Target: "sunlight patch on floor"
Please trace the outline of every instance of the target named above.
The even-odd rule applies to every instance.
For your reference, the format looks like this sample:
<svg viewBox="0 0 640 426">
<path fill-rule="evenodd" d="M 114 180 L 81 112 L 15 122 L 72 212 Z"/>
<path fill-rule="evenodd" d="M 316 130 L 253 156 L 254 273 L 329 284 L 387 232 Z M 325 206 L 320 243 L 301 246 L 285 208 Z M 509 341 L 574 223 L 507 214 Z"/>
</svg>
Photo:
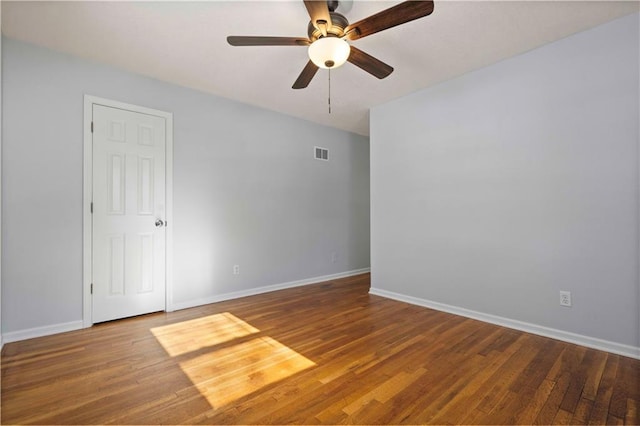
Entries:
<svg viewBox="0 0 640 426">
<path fill-rule="evenodd" d="M 209 402 L 213 408 L 218 408 L 260 389 L 265 386 L 283 379 L 316 365 L 316 364 L 288 347 L 269 337 L 258 338 L 207 354 L 196 357 L 179 365 L 196 386 L 200 392 Z"/>
<path fill-rule="evenodd" d="M 195 351 L 206 347 L 210 347 L 259 332 L 260 331 L 226 311 L 225 313 L 217 314 L 182 322 L 154 328 L 150 330 L 171 357 Z"/>
<path fill-rule="evenodd" d="M 261 331 L 229 313 L 225 312 L 200 318 L 151 329 L 152 333 L 171 357 L 181 356 L 180 367 L 213 408 L 218 408 L 261 389 L 266 386 L 291 376 L 317 364 L 269 336 L 259 336 L 248 337 Z"/>
</svg>

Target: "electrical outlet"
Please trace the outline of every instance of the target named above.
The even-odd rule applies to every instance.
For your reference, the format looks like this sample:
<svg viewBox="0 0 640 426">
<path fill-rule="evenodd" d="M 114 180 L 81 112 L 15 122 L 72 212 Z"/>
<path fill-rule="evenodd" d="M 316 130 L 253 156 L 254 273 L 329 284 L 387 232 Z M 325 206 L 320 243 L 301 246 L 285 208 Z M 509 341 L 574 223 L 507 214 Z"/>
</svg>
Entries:
<svg viewBox="0 0 640 426">
<path fill-rule="evenodd" d="M 568 291 L 560 291 L 560 305 L 563 306 L 570 307 L 572 306 L 571 297 L 571 293 Z"/>
<path fill-rule="evenodd" d="M 234 265 L 233 268 L 233 274 L 235 275 L 239 275 L 240 272 L 239 265 Z"/>
<path fill-rule="evenodd" d="M 332 252 L 331 255 L 331 261 L 332 263 L 336 263 L 337 261 L 337 254 L 336 252 Z"/>
</svg>

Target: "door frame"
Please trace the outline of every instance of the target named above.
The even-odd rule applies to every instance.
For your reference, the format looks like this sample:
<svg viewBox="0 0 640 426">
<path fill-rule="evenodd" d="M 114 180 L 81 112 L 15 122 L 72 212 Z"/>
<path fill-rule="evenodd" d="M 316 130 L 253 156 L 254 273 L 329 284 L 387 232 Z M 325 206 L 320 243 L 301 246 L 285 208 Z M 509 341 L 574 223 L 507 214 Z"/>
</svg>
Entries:
<svg viewBox="0 0 640 426">
<path fill-rule="evenodd" d="M 84 94 L 83 136 L 83 155 L 84 159 L 83 172 L 83 270 L 82 274 L 83 306 L 83 328 L 93 326 L 92 315 L 92 296 L 91 292 L 92 274 L 92 217 L 91 208 L 93 185 L 93 160 L 92 131 L 91 126 L 93 105 L 101 105 L 165 118 L 165 177 L 166 213 L 165 222 L 169 225 L 165 227 L 166 237 L 165 268 L 165 312 L 173 311 L 173 220 L 173 117 L 172 113 Z"/>
</svg>

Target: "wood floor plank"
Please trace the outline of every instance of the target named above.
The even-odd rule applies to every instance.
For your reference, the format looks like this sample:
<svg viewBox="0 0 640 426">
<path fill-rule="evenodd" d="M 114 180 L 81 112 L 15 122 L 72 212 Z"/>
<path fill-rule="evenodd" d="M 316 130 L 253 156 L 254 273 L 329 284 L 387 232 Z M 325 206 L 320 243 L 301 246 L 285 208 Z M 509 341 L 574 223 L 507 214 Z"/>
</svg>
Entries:
<svg viewBox="0 0 640 426">
<path fill-rule="evenodd" d="M 558 356 L 563 352 L 559 342 L 546 339 L 535 338 L 534 344 L 541 349 L 509 388 L 509 398 L 502 401 L 499 408 L 491 417 L 498 422 L 507 424 L 524 423 L 532 423 L 544 406 L 556 384 L 546 379 L 545 374 L 554 364 Z M 522 420 L 524 416 L 528 417 L 526 421 Z"/>
<path fill-rule="evenodd" d="M 513 340 L 513 346 L 510 352 L 506 350 L 499 356 L 487 357 L 487 365 L 478 364 L 479 372 L 474 372 L 470 381 L 444 406 L 437 411 L 431 421 L 435 423 L 449 421 L 462 422 L 470 409 L 478 409 L 482 410 L 481 405 L 486 402 L 486 395 L 494 394 L 496 389 L 496 379 L 503 374 L 499 371 L 504 368 L 506 356 L 512 356 L 517 353 L 516 348 L 522 347 Z"/>
<path fill-rule="evenodd" d="M 638 424 L 640 361 L 635 360 L 368 294 L 371 276 L 367 274 L 167 313 L 159 313 L 96 325 L 92 328 L 8 344 L 2 350 L 0 409 L 2 424 L 506 424 Z"/>
<path fill-rule="evenodd" d="M 417 371 L 410 373 L 403 372 L 390 378 L 378 386 L 362 396 L 350 404 L 342 408 L 342 411 L 348 415 L 352 415 L 370 402 L 375 400 L 383 404 L 387 402 L 391 398 L 399 393 L 408 385 L 422 377 L 427 371 L 423 368 L 419 368 Z"/>
<path fill-rule="evenodd" d="M 593 361 L 596 359 L 594 351 L 586 351 L 577 369 L 572 369 L 573 373 L 569 385 L 559 408 L 565 412 L 573 413 L 583 392 L 583 390 L 589 371 L 592 371 L 598 367 Z"/>
<path fill-rule="evenodd" d="M 490 391 L 483 398 L 478 408 L 489 415 L 497 405 L 508 393 L 512 384 L 516 381 L 526 368 L 535 358 L 542 348 L 536 348 L 527 342 L 527 344 L 523 345 L 520 349 L 501 366 L 500 370 L 496 373 L 491 381 L 493 385 Z"/>
<path fill-rule="evenodd" d="M 615 355 L 609 355 L 598 389 L 589 421 L 589 425 L 594 425 L 605 424 L 607 421 L 609 407 L 619 363 L 620 356 Z"/>
<path fill-rule="evenodd" d="M 572 421 L 573 413 L 567 411 L 563 409 L 559 409 L 554 419 L 552 424 L 557 425 L 567 425 L 572 424 L 571 421 Z"/>
<path fill-rule="evenodd" d="M 608 353 L 598 351 L 593 354 L 596 358 L 590 371 L 591 373 L 587 378 L 585 382 L 582 394 L 582 398 L 585 398 L 589 400 L 594 401 L 596 396 L 598 387 L 603 374 L 607 359 Z"/>
<path fill-rule="evenodd" d="M 515 424 L 532 424 L 537 417 L 544 406 L 556 384 L 555 382 L 545 379 L 537 387 L 528 404 L 524 405 L 521 410 L 513 412 L 514 420 L 510 423 Z"/>
<path fill-rule="evenodd" d="M 560 405 L 569 386 L 571 378 L 571 373 L 565 370 L 557 379 L 554 387 L 545 403 L 534 421 L 534 424 L 543 425 L 547 425 L 552 424 L 555 417 L 560 407 Z"/>
<path fill-rule="evenodd" d="M 609 414 L 620 419 L 625 419 L 627 410 L 627 402 L 629 398 L 637 398 L 640 387 L 640 376 L 638 367 L 631 363 L 628 358 L 621 357 L 614 384 L 609 407 Z"/>
<path fill-rule="evenodd" d="M 607 418 L 607 425 L 624 425 L 624 420 L 618 417 L 611 414 L 609 414 Z"/>
<path fill-rule="evenodd" d="M 590 415 L 593 408 L 593 401 L 586 398 L 582 398 L 576 407 L 576 410 L 574 411 L 571 423 L 578 425 L 584 425 L 589 423 Z"/>
<path fill-rule="evenodd" d="M 628 398 L 627 401 L 627 407 L 625 415 L 624 422 L 627 425 L 635 425 L 639 424 L 638 410 L 637 409 L 638 405 L 638 401 L 634 399 Z"/>
</svg>

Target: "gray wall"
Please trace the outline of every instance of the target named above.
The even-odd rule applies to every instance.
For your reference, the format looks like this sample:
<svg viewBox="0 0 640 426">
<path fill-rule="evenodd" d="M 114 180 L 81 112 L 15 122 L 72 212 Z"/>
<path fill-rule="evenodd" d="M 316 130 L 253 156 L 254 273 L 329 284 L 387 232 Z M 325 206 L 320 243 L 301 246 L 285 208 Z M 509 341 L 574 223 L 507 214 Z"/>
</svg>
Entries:
<svg viewBox="0 0 640 426">
<path fill-rule="evenodd" d="M 638 246 L 639 40 L 639 15 L 635 14 L 559 41 L 373 109 L 371 116 L 371 167 L 372 287 L 382 290 L 627 345 L 639 346 Z M 572 291 L 573 308 L 559 307 L 559 289 Z"/>
<path fill-rule="evenodd" d="M 2 225 L 1 227 L 2 219 L 2 151 L 2 85 L 0 84 L 0 260 L 2 257 Z M 2 315 L 1 311 L 2 301 L 2 281 L 1 260 L 0 263 L 0 350 L 3 346 L 2 327 Z M 2 43 L 0 43 L 0 83 L 2 78 Z M 0 6 L 0 35 L 1 33 L 2 23 L 1 14 L 2 9 Z"/>
<path fill-rule="evenodd" d="M 95 64 L 6 38 L 3 42 L 3 127 L 4 150 L 2 176 L 3 279 L 2 324 L 4 333 L 82 320 L 82 237 L 83 97 L 84 93 L 171 112 L 174 116 L 174 224 L 174 304 L 184 304 L 218 295 L 369 267 L 369 147 L 367 138 Z M 323 163 L 312 158 L 314 144 L 330 149 L 331 160 Z M 233 264 L 240 264 L 241 275 L 232 275 Z M 332 263 L 331 252 L 337 253 L 337 261 Z"/>
</svg>

